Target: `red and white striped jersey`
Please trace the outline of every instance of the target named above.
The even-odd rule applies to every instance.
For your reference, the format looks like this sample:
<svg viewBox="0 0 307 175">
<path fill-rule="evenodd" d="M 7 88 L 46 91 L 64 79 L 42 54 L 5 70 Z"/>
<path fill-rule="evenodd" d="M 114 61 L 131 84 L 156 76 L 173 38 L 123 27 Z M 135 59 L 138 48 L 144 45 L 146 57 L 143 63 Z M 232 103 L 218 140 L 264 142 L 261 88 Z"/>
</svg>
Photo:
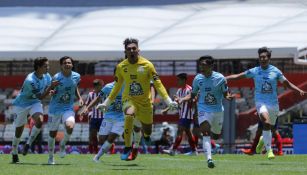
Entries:
<svg viewBox="0 0 307 175">
<path fill-rule="evenodd" d="M 179 118 L 182 118 L 193 119 L 194 109 L 191 101 L 183 101 L 179 106 L 179 110 L 178 108 L 179 114 Z M 192 92 L 192 87 L 190 85 L 186 84 L 185 88 L 180 88 L 178 89 L 176 94 L 179 98 L 183 98 Z"/>
<path fill-rule="evenodd" d="M 99 110 L 98 110 L 94 107 L 90 109 L 89 108 L 89 112 L 88 117 L 91 118 L 103 118 L 103 113 Z M 100 93 L 94 93 L 96 92 L 93 91 L 89 92 L 89 93 L 85 104 L 88 105 L 89 105 L 91 101 L 95 99 L 98 95 Z"/>
</svg>

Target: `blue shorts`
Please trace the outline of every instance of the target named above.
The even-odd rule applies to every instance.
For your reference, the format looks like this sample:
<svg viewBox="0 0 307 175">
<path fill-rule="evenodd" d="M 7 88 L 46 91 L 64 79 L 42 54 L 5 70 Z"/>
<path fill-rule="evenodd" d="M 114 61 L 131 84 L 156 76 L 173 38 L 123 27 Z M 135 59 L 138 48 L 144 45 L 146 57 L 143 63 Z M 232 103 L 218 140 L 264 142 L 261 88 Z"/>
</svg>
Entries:
<svg viewBox="0 0 307 175">
<path fill-rule="evenodd" d="M 100 126 L 102 122 L 103 118 L 90 118 L 89 127 L 90 131 L 91 129 L 95 129 L 99 131 Z"/>
<path fill-rule="evenodd" d="M 190 129 L 191 125 L 191 123 L 194 121 L 192 119 L 180 118 L 178 122 L 178 125 L 181 126 L 186 127 L 184 128 Z"/>
</svg>

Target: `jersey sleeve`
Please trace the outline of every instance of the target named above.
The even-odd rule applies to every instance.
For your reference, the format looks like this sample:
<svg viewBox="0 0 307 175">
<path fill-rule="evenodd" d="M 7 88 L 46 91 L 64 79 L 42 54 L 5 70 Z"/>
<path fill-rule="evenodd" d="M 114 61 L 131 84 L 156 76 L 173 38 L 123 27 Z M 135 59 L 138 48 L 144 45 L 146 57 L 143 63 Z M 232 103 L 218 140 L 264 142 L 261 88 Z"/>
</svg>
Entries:
<svg viewBox="0 0 307 175">
<path fill-rule="evenodd" d="M 192 92 L 193 94 L 197 94 L 199 90 L 199 86 L 197 78 L 197 76 L 196 76 L 193 81 L 192 86 Z"/>
<path fill-rule="evenodd" d="M 155 88 L 159 94 L 163 99 L 164 100 L 168 98 L 169 97 L 167 92 L 158 75 L 153 65 L 154 64 L 149 64 L 149 71 L 150 69 L 149 75 L 150 73 L 150 78 L 153 82 Z"/>
<path fill-rule="evenodd" d="M 116 97 L 120 91 L 122 87 L 124 81 L 123 77 L 121 73 L 122 71 L 120 66 L 118 64 L 116 69 L 115 76 L 115 81 L 114 86 L 109 96 L 107 97 L 112 101 L 114 101 Z"/>
<path fill-rule="evenodd" d="M 36 95 L 39 91 L 34 88 L 34 83 L 28 80 L 26 80 L 23 85 L 22 90 L 23 93 L 29 95 L 31 95 L 33 98 L 33 95 Z"/>
<path fill-rule="evenodd" d="M 282 83 L 287 80 L 285 76 L 283 74 L 278 68 L 277 71 L 277 80 Z"/>
<path fill-rule="evenodd" d="M 253 78 L 255 75 L 255 68 L 251 68 L 253 69 L 246 70 L 244 75 L 245 75 L 246 78 Z"/>
</svg>

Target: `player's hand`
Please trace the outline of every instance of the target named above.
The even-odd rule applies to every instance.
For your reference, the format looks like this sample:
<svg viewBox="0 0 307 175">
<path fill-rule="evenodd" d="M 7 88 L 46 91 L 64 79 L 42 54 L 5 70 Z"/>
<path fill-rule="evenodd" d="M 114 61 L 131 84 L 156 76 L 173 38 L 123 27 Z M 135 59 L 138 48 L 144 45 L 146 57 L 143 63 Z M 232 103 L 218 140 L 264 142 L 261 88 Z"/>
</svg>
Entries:
<svg viewBox="0 0 307 175">
<path fill-rule="evenodd" d="M 106 112 L 108 107 L 107 106 L 107 105 L 103 103 L 98 105 L 97 104 L 96 109 L 97 109 L 103 112 Z"/>
<path fill-rule="evenodd" d="M 50 90 L 49 92 L 49 96 L 53 96 L 56 92 L 55 90 Z"/>
<path fill-rule="evenodd" d="M 79 111 L 79 115 L 83 117 L 84 116 L 88 114 L 88 108 L 85 106 L 81 107 L 81 109 Z"/>
<path fill-rule="evenodd" d="M 79 101 L 79 106 L 83 106 L 84 104 L 84 102 L 82 98 L 80 98 Z"/>
<path fill-rule="evenodd" d="M 168 106 L 167 108 L 161 110 L 162 115 L 166 115 L 168 110 L 169 110 Z"/>
<path fill-rule="evenodd" d="M 228 93 L 225 98 L 228 100 L 233 100 L 231 99 L 235 98 L 235 95 L 230 93 Z"/>
<path fill-rule="evenodd" d="M 53 89 L 57 86 L 58 86 L 60 82 L 57 80 L 53 80 L 51 83 L 51 89 Z"/>
<path fill-rule="evenodd" d="M 300 93 L 301 96 L 306 96 L 307 94 L 307 92 L 301 90 Z"/>
<path fill-rule="evenodd" d="M 169 110 L 173 111 L 171 110 L 177 110 L 178 108 L 178 103 L 174 101 L 170 102 L 172 103 L 168 103 L 170 104 L 168 106 Z"/>
</svg>

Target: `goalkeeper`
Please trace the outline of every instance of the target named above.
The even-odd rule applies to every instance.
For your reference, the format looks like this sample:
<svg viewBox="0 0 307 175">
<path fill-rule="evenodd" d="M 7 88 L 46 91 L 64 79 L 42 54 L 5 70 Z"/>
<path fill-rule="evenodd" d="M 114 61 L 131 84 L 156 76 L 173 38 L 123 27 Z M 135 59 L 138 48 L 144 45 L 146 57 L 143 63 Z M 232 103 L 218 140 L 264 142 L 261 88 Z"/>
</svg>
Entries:
<svg viewBox="0 0 307 175">
<path fill-rule="evenodd" d="M 150 87 L 150 82 L 153 81 L 154 87 L 162 97 L 168 106 L 172 109 L 177 108 L 177 103 L 172 101 L 168 95 L 152 63 L 143 57 L 139 55 L 138 39 L 128 38 L 124 41 L 126 59 L 118 64 L 117 67 L 115 77 L 115 85 L 107 99 L 101 104 L 96 107 L 104 110 L 108 109 L 107 108 L 116 97 L 120 91 L 122 86 L 124 86 L 124 89 L 122 97 L 124 116 L 125 114 L 124 129 L 125 150 L 121 156 L 121 160 L 127 160 L 132 150 L 131 141 L 131 137 L 132 133 L 133 125 L 141 125 L 142 129 L 143 129 L 145 142 L 149 146 L 151 143 L 150 136 L 152 132 L 153 114 L 153 106 L 151 98 Z"/>
</svg>

